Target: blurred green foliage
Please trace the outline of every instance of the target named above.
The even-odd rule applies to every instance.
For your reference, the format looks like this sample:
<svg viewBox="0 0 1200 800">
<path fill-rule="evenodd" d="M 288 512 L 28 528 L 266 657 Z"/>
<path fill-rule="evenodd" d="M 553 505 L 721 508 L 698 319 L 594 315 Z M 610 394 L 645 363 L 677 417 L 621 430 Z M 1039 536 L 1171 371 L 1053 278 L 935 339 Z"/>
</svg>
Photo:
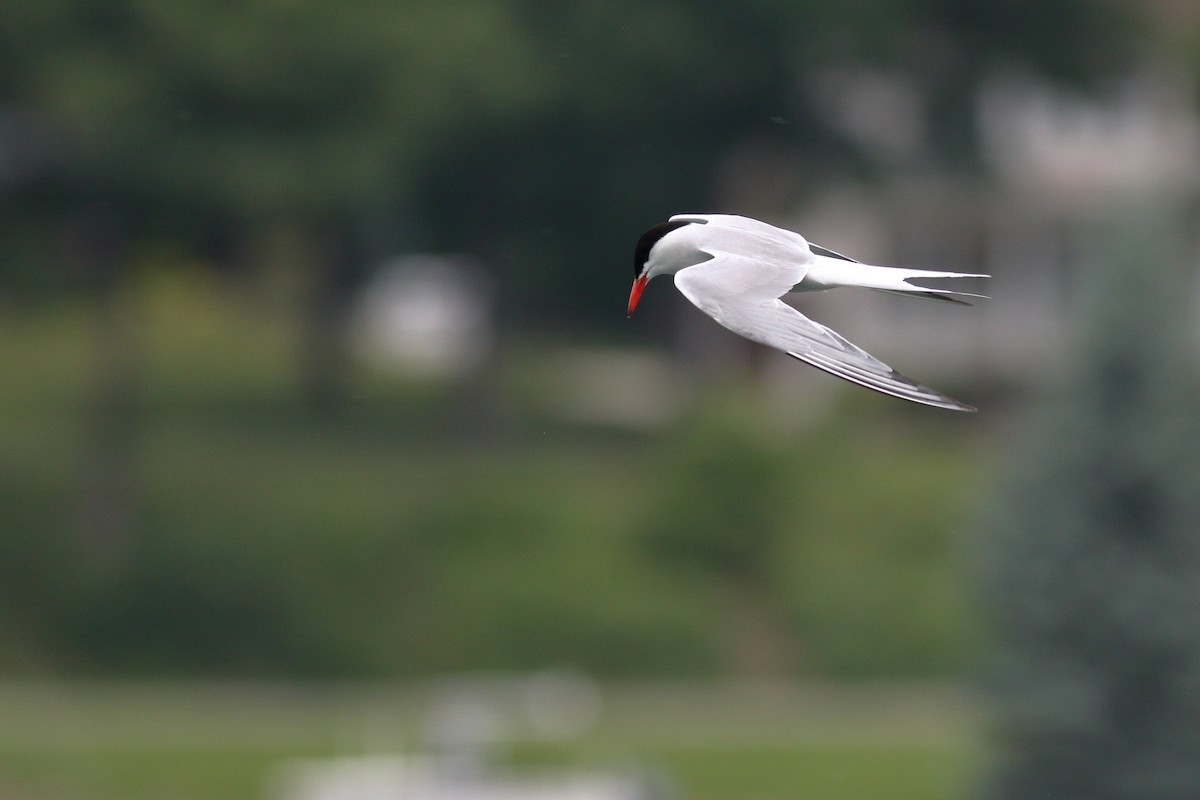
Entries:
<svg viewBox="0 0 1200 800">
<path fill-rule="evenodd" d="M 458 668 L 524 668 L 565 661 L 607 675 L 709 674 L 734 669 L 729 628 L 789 643 L 776 662 L 815 674 L 947 674 L 970 660 L 972 624 L 954 579 L 954 530 L 979 447 L 962 421 L 940 421 L 937 436 L 922 436 L 919 413 L 898 409 L 905 433 L 885 419 L 844 422 L 766 447 L 709 408 L 651 437 L 569 426 L 521 403 L 520 375 L 538 372 L 540 349 L 513 340 L 540 329 L 582 338 L 620 320 L 632 236 L 663 215 L 725 203 L 732 154 L 753 151 L 790 165 L 783 206 L 852 174 L 879 174 L 886 167 L 837 128 L 814 85 L 827 70 L 878 70 L 912 83 L 928 118 L 928 171 L 971 168 L 975 88 L 999 65 L 1015 65 L 1065 80 L 1094 81 L 1124 64 L 1140 45 L 1133 7 L 1072 0 L 875 0 L 871 3 L 679 0 L 560 4 L 537 0 L 412 0 L 407 2 L 47 0 L 0 4 L 0 517 L 0 667 L 24 674 L 46 669 L 95 674 L 413 675 Z M 348 313 L 355 290 L 384 258 L 412 251 L 472 253 L 493 270 L 501 315 L 499 363 L 475 386 L 420 386 L 364 373 L 348 359 Z M 743 607 L 737 622 L 721 618 L 729 603 Z"/>
<path fill-rule="evenodd" d="M 694 567 L 710 578 L 726 579 L 734 583 L 744 582 L 759 583 L 769 574 L 787 524 L 784 515 L 791 489 L 785 470 L 785 453 L 767 444 L 756 431 L 739 428 L 721 420 L 696 420 L 696 430 L 683 438 L 672 462 L 661 466 L 663 490 L 655 500 L 654 516 L 645 533 L 647 549 L 666 567 Z"/>
<path fill-rule="evenodd" d="M 750 1 L 733 6 L 708 0 L 555 4 L 539 0 L 355 0 L 334 5 L 311 0 L 233 4 L 203 0 L 49 0 L 0 8 L 0 107 L 8 166 L 0 176 L 7 207 L 0 226 L 9 248 L 32 237 L 43 246 L 18 246 L 3 259 L 5 285 L 26 287 L 44 270 L 58 227 L 81 203 L 111 204 L 135 245 L 164 241 L 234 269 L 254 269 L 252 252 L 268 221 L 326 236 L 330 227 L 355 240 L 358 258 L 372 259 L 401 250 L 470 251 L 496 265 L 513 323 L 610 320 L 616 264 L 626 263 L 631 236 L 672 212 L 715 209 L 727 156 L 741 146 L 777 153 L 794 163 L 793 202 L 851 170 L 879 171 L 871 156 L 841 134 L 812 83 L 824 70 L 860 67 L 894 73 L 914 82 L 929 118 L 930 148 L 946 166 L 973 161 L 974 90 L 992 69 L 1014 65 L 1080 83 L 1110 76 L 1138 52 L 1141 30 L 1133 6 L 1080 0 L 875 0 L 871 3 Z"/>
<path fill-rule="evenodd" d="M 185 295 L 158 280 L 142 297 L 147 352 L 140 376 L 128 473 L 128 535 L 95 547 L 78 525 L 81 440 L 87 388 L 78 375 L 87 357 L 86 316 L 69 309 L 7 318 L 0 339 L 0 490 L 8 521 L 0 545 L 0 624 L 6 632 L 0 660 L 12 674 L 51 669 L 84 674 L 415 675 L 460 668 L 523 669 L 563 662 L 610 676 L 713 675 L 722 670 L 721 572 L 681 573 L 691 554 L 652 559 L 645 549 L 644 531 L 695 501 L 694 525 L 746 521 L 723 497 L 751 501 L 771 550 L 746 562 L 769 588 L 766 609 L 804 653 L 803 668 L 812 674 L 949 674 L 971 659 L 970 617 L 956 598 L 954 526 L 970 497 L 976 440 L 969 426 L 939 425 L 938 437 L 924 437 L 920 413 L 887 408 L 907 420 L 904 433 L 885 418 L 820 429 L 758 455 L 761 444 L 738 443 L 719 413 L 688 418 L 659 437 L 635 437 L 568 426 L 520 404 L 518 386 L 507 401 L 512 419 L 488 437 L 459 434 L 453 393 L 360 374 L 353 404 L 338 417 L 315 416 L 292 404 L 271 321 L 200 281 Z M 731 448 L 734 485 L 705 489 L 726 447 Z M 695 551 L 716 566 L 725 556 L 697 547 Z M 536 360 L 510 374 L 537 372 Z"/>
</svg>

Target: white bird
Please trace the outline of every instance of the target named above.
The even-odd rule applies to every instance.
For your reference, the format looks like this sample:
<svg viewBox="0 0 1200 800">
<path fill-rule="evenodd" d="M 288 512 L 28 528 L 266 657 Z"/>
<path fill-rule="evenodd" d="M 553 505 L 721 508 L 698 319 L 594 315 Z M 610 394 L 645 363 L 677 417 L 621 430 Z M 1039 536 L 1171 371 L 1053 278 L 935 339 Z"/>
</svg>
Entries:
<svg viewBox="0 0 1200 800">
<path fill-rule="evenodd" d="M 977 409 L 908 379 L 830 329 L 811 320 L 779 299 L 787 293 L 825 290 L 838 287 L 864 287 L 886 292 L 967 304 L 957 297 L 980 295 L 914 284 L 915 279 L 980 278 L 984 275 L 867 265 L 811 243 L 799 234 L 748 217 L 713 214 L 680 214 L 652 227 L 640 237 L 635 252 L 634 279 L 627 310 L 631 316 L 648 281 L 656 276 L 673 274 L 676 287 L 693 304 L 732 332 L 773 348 L 841 378 L 885 394 L 928 405 L 967 412 Z"/>
</svg>

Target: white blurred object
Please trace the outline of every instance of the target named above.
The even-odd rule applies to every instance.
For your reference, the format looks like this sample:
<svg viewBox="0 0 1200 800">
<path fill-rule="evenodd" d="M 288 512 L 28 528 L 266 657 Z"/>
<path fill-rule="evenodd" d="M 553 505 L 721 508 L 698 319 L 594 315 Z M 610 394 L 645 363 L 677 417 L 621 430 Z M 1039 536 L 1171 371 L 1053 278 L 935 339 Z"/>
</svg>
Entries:
<svg viewBox="0 0 1200 800">
<path fill-rule="evenodd" d="M 367 755 L 287 760 L 276 769 L 268 789 L 268 800 L 666 800 L 677 796 L 670 784 L 635 772 L 611 771 L 542 770 L 516 773 L 493 763 L 492 753 L 507 741 L 557 739 L 585 733 L 600 717 L 601 692 L 588 676 L 569 669 L 552 668 L 516 679 L 451 681 L 432 693 L 418 731 L 425 748 L 411 755 L 396 751 Z"/>
<path fill-rule="evenodd" d="M 496 705 L 480 694 L 460 689 L 439 698 L 427 714 L 422 726 L 422 736 L 431 750 L 437 754 L 443 775 L 461 781 L 476 779 L 486 772 L 489 753 L 504 737 L 507 732 L 503 715 Z"/>
<path fill-rule="evenodd" d="M 479 368 L 490 356 L 495 340 L 491 293 L 479 264 L 465 257 L 426 255 L 412 255 L 395 259 L 382 268 L 363 290 L 354 312 L 355 343 L 360 353 L 373 365 L 391 372 L 429 378 L 451 378 L 465 375 Z"/>
<path fill-rule="evenodd" d="M 434 797 L 435 773 L 430 759 L 398 756 L 366 756 L 332 759 L 306 759 L 289 762 L 280 767 L 271 795 L 278 800 L 413 800 L 417 798 Z"/>
<path fill-rule="evenodd" d="M 394 755 L 327 759 L 306 759 L 286 763 L 280 768 L 272 794 L 273 800 L 648 800 L 662 795 L 635 778 L 584 772 L 534 776 L 526 778 L 502 775 L 464 777 L 440 772 L 434 759 Z"/>
</svg>

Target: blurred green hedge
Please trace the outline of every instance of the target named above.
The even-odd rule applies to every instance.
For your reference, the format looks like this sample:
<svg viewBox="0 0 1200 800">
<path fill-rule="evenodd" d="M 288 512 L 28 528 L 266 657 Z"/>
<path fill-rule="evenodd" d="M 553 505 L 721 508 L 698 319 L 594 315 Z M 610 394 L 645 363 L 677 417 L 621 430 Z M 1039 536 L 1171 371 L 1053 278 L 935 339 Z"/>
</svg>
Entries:
<svg viewBox="0 0 1200 800">
<path fill-rule="evenodd" d="M 154 300 L 147 305 L 138 339 L 144 343 L 125 449 L 113 462 L 126 521 L 107 542 L 88 541 L 83 494 L 97 467 L 90 442 L 88 315 L 76 307 L 32 311 L 0 322 L 0 666 L 6 673 L 197 676 L 410 676 L 462 669 L 524 669 L 566 664 L 607 676 L 699 676 L 739 669 L 728 609 L 733 581 L 750 588 L 743 622 L 759 616 L 785 656 L 776 666 L 792 674 L 830 676 L 942 676 L 962 670 L 976 650 L 974 621 L 959 581 L 957 530 L 980 474 L 978 426 L 883 401 L 854 407 L 805 433 L 771 438 L 753 424 L 734 423 L 754 401 L 739 392 L 650 436 L 570 426 L 506 399 L 505 420 L 483 437 L 460 431 L 453 394 L 360 375 L 357 398 L 339 414 L 318 417 L 301 409 L 277 365 L 284 344 L 265 321 L 214 302 L 167 314 Z M 531 344 L 521 366 L 512 375 L 536 371 L 544 360 Z M 728 561 L 747 544 L 745 564 Z M 752 523 L 752 542 L 737 521 Z"/>
</svg>

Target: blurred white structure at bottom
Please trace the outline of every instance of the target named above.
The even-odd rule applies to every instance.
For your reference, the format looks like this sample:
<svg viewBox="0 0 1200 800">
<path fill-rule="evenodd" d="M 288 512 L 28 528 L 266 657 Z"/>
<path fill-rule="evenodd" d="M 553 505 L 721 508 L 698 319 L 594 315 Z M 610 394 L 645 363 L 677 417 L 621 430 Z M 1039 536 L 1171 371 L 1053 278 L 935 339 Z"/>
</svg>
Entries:
<svg viewBox="0 0 1200 800">
<path fill-rule="evenodd" d="M 492 757 L 500 743 L 525 735 L 536 741 L 559 741 L 580 736 L 597 723 L 602 699 L 593 680 L 570 669 L 550 668 L 516 680 L 452 680 L 434 688 L 416 731 L 423 745 L 415 752 L 379 751 L 380 741 L 376 739 L 374 754 L 286 761 L 277 769 L 269 800 L 665 800 L 676 796 L 669 788 L 633 772 L 611 772 L 563 770 L 515 773 L 494 765 Z"/>
<path fill-rule="evenodd" d="M 522 777 L 481 774 L 459 775 L 456 770 L 443 770 L 437 758 L 425 756 L 382 755 L 325 759 L 308 759 L 289 762 L 282 767 L 275 786 L 274 800 L 646 800 L 662 796 L 634 778 L 584 772 Z"/>
</svg>

